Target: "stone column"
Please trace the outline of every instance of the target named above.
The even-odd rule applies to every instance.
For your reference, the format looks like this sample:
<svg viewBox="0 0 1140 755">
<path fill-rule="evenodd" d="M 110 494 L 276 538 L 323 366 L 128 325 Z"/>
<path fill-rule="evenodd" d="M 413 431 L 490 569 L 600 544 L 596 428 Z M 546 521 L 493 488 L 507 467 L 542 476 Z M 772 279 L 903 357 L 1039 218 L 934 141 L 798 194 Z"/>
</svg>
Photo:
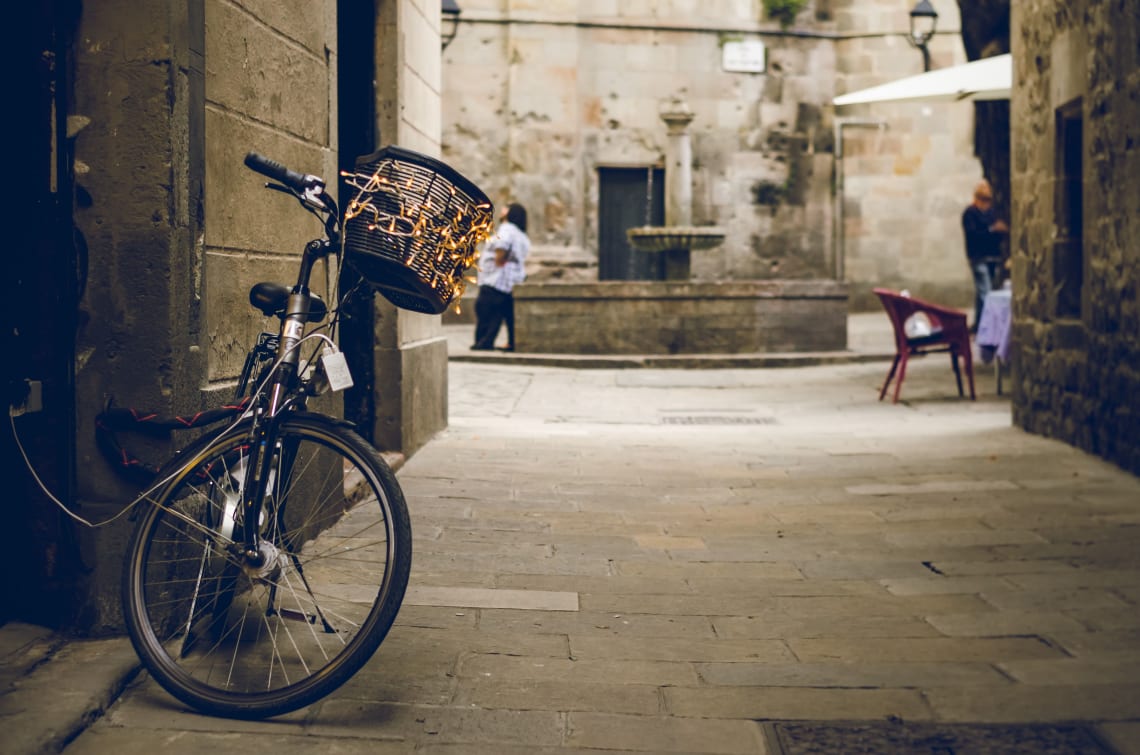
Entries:
<svg viewBox="0 0 1140 755">
<path fill-rule="evenodd" d="M 378 295 L 373 298 L 373 414 L 372 443 L 381 449 L 410 456 L 436 434 L 445 429 L 448 421 L 447 342 L 441 327 L 441 318 L 395 307 Z M 404 36 L 423 28 L 422 7 L 429 5 L 411 0 L 386 0 L 377 6 L 377 106 L 382 115 L 379 123 L 381 144 L 396 144 L 436 157 L 440 149 L 440 52 L 436 45 L 403 44 Z"/>
<path fill-rule="evenodd" d="M 122 479 L 103 457 L 95 437 L 95 417 L 112 397 L 120 407 L 139 407 L 167 417 L 210 408 L 203 387 L 210 385 L 206 353 L 215 336 L 229 343 L 230 331 L 221 337 L 217 321 L 238 320 L 237 310 L 220 309 L 209 320 L 204 245 L 205 117 L 205 22 L 202 3 L 191 0 L 105 0 L 85 4 L 70 51 L 74 56 L 74 113 L 90 120 L 74 142 L 74 161 L 90 168 L 77 174 L 76 183 L 91 201 L 76 205 L 73 218 L 91 252 L 86 292 L 80 302 L 81 324 L 73 334 L 78 355 L 74 387 L 76 436 L 58 442 L 75 442 L 76 496 L 84 516 L 98 522 L 110 518 L 138 493 L 138 485 Z M 124 519 L 106 528 L 76 528 L 59 542 L 54 564 L 67 565 L 77 547 L 83 567 L 66 581 L 60 573 L 43 586 L 35 605 L 58 599 L 70 604 L 60 608 L 60 619 L 95 635 L 121 630 L 120 568 L 131 525 Z M 184 438 L 132 436 L 123 443 L 132 453 L 150 461 L 166 458 Z M 21 580 L 24 575 L 6 570 L 6 579 Z"/>
<path fill-rule="evenodd" d="M 660 107 L 660 116 L 667 126 L 665 185 L 665 223 L 667 227 L 692 226 L 692 152 L 688 126 L 694 116 L 688 104 L 679 97 L 675 97 Z M 688 281 L 691 274 L 690 250 L 686 248 L 673 248 L 662 251 L 666 280 Z"/>
<path fill-rule="evenodd" d="M 678 96 L 663 104 L 660 110 L 660 116 L 667 126 L 667 135 L 665 185 L 666 193 L 665 226 L 690 226 L 692 222 L 692 154 L 690 137 L 688 127 L 694 116 L 688 104 Z"/>
</svg>

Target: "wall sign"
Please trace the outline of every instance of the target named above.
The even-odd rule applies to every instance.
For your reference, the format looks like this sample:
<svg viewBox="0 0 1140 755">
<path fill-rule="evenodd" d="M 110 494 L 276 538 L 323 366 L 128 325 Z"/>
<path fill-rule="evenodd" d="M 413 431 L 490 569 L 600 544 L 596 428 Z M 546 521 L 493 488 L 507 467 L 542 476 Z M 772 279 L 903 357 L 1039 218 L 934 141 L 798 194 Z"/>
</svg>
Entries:
<svg viewBox="0 0 1140 755">
<path fill-rule="evenodd" d="M 724 42 L 722 49 L 722 67 L 724 71 L 731 72 L 764 73 L 766 69 L 766 55 L 764 43 L 758 40 Z"/>
</svg>

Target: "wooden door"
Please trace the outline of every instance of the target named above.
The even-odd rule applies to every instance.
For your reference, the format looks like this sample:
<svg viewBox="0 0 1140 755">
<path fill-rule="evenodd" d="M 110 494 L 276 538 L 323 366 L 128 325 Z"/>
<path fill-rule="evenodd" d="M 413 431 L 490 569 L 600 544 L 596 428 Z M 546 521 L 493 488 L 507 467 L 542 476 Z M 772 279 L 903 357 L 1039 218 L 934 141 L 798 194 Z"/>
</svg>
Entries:
<svg viewBox="0 0 1140 755">
<path fill-rule="evenodd" d="M 626 229 L 647 225 L 662 225 L 664 221 L 664 170 L 657 168 L 607 168 L 599 168 L 599 280 L 662 280 L 664 276 L 661 254 L 640 252 L 629 245 L 626 235 Z"/>
</svg>

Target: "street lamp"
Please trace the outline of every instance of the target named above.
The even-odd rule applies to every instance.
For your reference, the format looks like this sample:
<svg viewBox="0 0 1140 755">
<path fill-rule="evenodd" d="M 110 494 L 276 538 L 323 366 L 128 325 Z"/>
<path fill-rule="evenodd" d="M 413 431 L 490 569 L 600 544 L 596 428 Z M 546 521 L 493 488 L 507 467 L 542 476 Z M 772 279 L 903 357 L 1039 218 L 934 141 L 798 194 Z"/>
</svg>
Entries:
<svg viewBox="0 0 1140 755">
<path fill-rule="evenodd" d="M 930 71 L 930 56 L 927 44 L 934 35 L 938 16 L 929 0 L 919 0 L 910 12 L 910 32 L 908 41 L 922 52 L 924 64 L 924 71 Z"/>
<path fill-rule="evenodd" d="M 458 20 L 461 10 L 456 0 L 442 0 L 441 7 L 441 50 L 446 48 L 456 36 L 458 28 Z"/>
</svg>

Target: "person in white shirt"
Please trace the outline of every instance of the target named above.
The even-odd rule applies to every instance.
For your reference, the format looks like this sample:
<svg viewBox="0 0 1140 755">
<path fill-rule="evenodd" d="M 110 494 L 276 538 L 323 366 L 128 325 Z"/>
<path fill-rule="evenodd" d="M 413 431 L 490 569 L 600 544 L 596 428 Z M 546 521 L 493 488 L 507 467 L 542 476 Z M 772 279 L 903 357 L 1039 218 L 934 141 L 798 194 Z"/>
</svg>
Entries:
<svg viewBox="0 0 1140 755">
<path fill-rule="evenodd" d="M 478 262 L 478 280 L 479 290 L 475 305 L 476 322 L 475 341 L 471 350 L 491 350 L 504 321 L 507 327 L 508 339 L 507 352 L 515 349 L 515 332 L 513 287 L 526 279 L 525 261 L 530 249 L 530 240 L 526 233 L 527 215 L 524 206 L 512 202 L 502 212 L 502 221 L 495 234 L 488 242 Z"/>
</svg>

